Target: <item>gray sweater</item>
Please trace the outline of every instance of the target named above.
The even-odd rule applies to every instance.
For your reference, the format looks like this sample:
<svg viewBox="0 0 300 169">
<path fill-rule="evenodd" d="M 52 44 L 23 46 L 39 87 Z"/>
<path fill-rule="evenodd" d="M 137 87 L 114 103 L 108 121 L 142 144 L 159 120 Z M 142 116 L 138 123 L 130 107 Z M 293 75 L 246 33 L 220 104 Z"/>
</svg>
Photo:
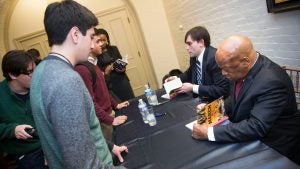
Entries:
<svg viewBox="0 0 300 169">
<path fill-rule="evenodd" d="M 96 116 L 92 100 L 81 78 L 69 63 L 55 56 L 50 55 L 45 61 L 41 62 L 34 72 L 31 84 L 30 98 L 32 99 L 31 104 L 34 118 L 43 149 L 50 168 L 57 169 L 82 169 L 115 168 L 112 164 L 112 158 L 102 133 L 99 122 Z"/>
</svg>

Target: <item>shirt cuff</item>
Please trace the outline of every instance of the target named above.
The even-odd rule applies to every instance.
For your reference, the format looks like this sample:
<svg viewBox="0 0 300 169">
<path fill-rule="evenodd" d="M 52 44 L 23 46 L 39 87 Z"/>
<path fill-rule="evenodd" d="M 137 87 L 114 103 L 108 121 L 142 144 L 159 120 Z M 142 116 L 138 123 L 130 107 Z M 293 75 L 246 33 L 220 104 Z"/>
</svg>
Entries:
<svg viewBox="0 0 300 169">
<path fill-rule="evenodd" d="M 193 87 L 193 93 L 198 94 L 198 91 L 199 85 L 194 84 Z"/>
<path fill-rule="evenodd" d="M 208 127 L 208 134 L 207 132 L 208 136 L 208 140 L 211 141 L 216 141 L 214 136 L 213 127 Z"/>
</svg>

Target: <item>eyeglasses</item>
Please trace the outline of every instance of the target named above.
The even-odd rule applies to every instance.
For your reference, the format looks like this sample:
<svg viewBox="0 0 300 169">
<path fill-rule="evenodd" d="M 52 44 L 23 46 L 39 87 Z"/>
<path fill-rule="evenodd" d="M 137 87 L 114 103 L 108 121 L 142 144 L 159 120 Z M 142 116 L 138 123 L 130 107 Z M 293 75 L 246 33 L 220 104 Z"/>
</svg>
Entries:
<svg viewBox="0 0 300 169">
<path fill-rule="evenodd" d="M 35 69 L 29 69 L 31 70 L 23 71 L 20 73 L 26 75 L 28 76 L 31 76 L 34 70 Z"/>
</svg>

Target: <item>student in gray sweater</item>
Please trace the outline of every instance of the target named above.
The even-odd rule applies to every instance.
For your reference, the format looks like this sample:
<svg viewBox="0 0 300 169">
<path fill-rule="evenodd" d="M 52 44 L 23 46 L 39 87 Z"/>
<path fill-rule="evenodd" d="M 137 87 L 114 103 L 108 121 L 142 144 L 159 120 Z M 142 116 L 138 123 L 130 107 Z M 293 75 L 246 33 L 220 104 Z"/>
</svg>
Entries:
<svg viewBox="0 0 300 169">
<path fill-rule="evenodd" d="M 112 158 L 101 130 L 99 122 L 96 116 L 92 100 L 86 88 L 84 83 L 78 73 L 74 71 L 73 67 L 78 63 L 87 60 L 90 50 L 93 46 L 92 40 L 94 32 L 94 27 L 98 24 L 98 20 L 93 13 L 83 6 L 74 1 L 67 1 L 57 2 L 48 5 L 46 10 L 44 20 L 44 24 L 51 50 L 51 52 L 44 61 L 40 63 L 33 75 L 32 79 L 30 97 L 32 100 L 31 104 L 34 118 L 43 149 L 50 168 L 59 169 L 82 169 L 117 168 L 112 165 Z"/>
</svg>

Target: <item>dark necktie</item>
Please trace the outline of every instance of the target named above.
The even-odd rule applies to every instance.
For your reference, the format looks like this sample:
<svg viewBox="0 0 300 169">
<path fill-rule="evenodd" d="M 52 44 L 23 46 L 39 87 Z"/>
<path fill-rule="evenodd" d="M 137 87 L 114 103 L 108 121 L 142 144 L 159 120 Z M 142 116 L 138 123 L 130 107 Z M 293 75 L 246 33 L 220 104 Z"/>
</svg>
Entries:
<svg viewBox="0 0 300 169">
<path fill-rule="evenodd" d="M 243 85 L 243 80 L 240 80 L 236 82 L 235 93 L 235 95 L 236 99 L 237 99 L 240 91 Z"/>
<path fill-rule="evenodd" d="M 201 85 L 202 84 L 201 79 L 202 79 L 202 75 L 201 64 L 199 60 L 197 58 L 196 65 L 196 74 L 198 85 Z"/>
</svg>

